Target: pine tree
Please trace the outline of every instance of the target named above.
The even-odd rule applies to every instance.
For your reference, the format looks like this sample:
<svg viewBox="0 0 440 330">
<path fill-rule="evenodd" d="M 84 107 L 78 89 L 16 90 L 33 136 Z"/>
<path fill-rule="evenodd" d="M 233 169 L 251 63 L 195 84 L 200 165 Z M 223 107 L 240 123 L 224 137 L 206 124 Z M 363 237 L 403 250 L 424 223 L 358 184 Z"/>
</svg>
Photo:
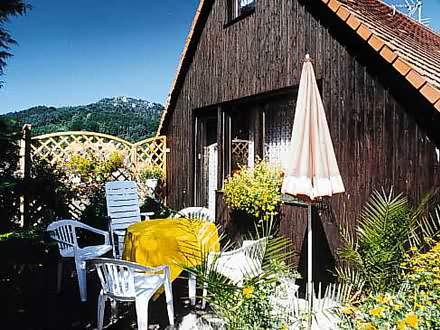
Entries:
<svg viewBox="0 0 440 330">
<path fill-rule="evenodd" d="M 30 9 L 30 5 L 25 4 L 22 0 L 1 0 L 0 3 L 0 76 L 4 74 L 4 70 L 6 65 L 6 60 L 13 55 L 10 52 L 10 47 L 17 43 L 12 37 L 6 28 L 6 24 L 12 16 L 18 16 L 24 15 L 26 11 Z M 3 82 L 0 80 L 0 89 Z"/>
</svg>

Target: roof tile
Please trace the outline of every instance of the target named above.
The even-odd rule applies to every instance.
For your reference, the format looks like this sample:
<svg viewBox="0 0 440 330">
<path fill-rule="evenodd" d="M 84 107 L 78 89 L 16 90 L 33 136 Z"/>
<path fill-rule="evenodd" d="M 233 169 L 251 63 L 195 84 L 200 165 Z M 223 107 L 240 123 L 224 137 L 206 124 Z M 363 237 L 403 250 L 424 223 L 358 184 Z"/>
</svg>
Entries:
<svg viewBox="0 0 440 330">
<path fill-rule="evenodd" d="M 394 9 L 380 0 L 340 0 L 341 6 L 349 11 L 352 14 L 346 22 L 352 28 L 357 25 L 355 18 L 362 23 L 357 29 L 357 33 L 366 41 L 370 38 L 365 27 L 368 27 L 368 31 L 377 37 L 383 40 L 386 44 L 400 59 L 405 61 L 407 65 L 401 63 L 396 61 L 393 65 L 401 74 L 406 75 L 408 66 L 416 71 L 424 79 L 440 90 L 440 35 L 424 25 L 414 20 Z M 389 62 L 392 57 L 388 49 L 387 49 L 380 54 Z M 375 43 L 369 43 L 374 47 Z"/>
<path fill-rule="evenodd" d="M 335 0 L 330 0 L 327 5 L 328 5 L 329 8 L 334 12 L 335 12 L 339 9 L 340 5 L 341 5 L 339 1 Z"/>
<path fill-rule="evenodd" d="M 412 69 L 406 76 L 406 79 L 417 89 L 419 89 L 426 81 L 417 71 Z"/>
<path fill-rule="evenodd" d="M 340 6 L 337 12 L 337 15 L 344 21 L 346 21 L 349 16 L 350 16 L 350 12 L 345 8 L 341 6 L 341 8 Z"/>
<path fill-rule="evenodd" d="M 371 38 L 369 38 L 368 42 L 376 51 L 380 51 L 384 45 L 384 41 L 380 38 L 374 35 L 372 35 Z"/>
<path fill-rule="evenodd" d="M 357 30 L 356 32 L 365 40 L 368 40 L 371 35 L 371 33 L 369 29 L 365 24 L 361 24 Z"/>
<path fill-rule="evenodd" d="M 405 76 L 410 70 L 411 69 L 409 65 L 404 61 L 399 58 L 398 57 L 394 63 L 393 62 L 393 66 L 401 75 Z"/>
<path fill-rule="evenodd" d="M 380 52 L 380 53 L 385 60 L 390 63 L 393 63 L 397 56 L 387 45 L 385 45 Z"/>
<path fill-rule="evenodd" d="M 435 103 L 436 101 L 440 100 L 440 91 L 431 85 L 432 84 L 427 83 L 422 87 L 420 91 L 431 103 Z"/>
<path fill-rule="evenodd" d="M 357 29 L 361 23 L 354 15 L 351 15 L 346 22 L 347 22 L 347 23 L 353 30 L 357 30 Z"/>
<path fill-rule="evenodd" d="M 435 106 L 436 110 L 440 112 L 440 100 L 436 102 Z"/>
</svg>

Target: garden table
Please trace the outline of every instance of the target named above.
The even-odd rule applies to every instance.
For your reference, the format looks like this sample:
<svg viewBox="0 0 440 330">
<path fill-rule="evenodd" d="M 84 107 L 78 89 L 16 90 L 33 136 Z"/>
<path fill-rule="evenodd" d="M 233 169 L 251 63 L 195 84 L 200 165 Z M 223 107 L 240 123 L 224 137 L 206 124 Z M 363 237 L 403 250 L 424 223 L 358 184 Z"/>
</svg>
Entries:
<svg viewBox="0 0 440 330">
<path fill-rule="evenodd" d="M 215 225 L 207 221 L 196 219 L 174 218 L 149 220 L 134 224 L 128 227 L 124 247 L 123 259 L 139 263 L 146 266 L 155 267 L 162 265 L 168 265 L 170 270 L 170 280 L 172 281 L 178 277 L 182 271 L 184 267 L 192 267 L 202 264 L 203 256 L 212 251 L 218 252 L 220 249 L 218 233 Z"/>
</svg>

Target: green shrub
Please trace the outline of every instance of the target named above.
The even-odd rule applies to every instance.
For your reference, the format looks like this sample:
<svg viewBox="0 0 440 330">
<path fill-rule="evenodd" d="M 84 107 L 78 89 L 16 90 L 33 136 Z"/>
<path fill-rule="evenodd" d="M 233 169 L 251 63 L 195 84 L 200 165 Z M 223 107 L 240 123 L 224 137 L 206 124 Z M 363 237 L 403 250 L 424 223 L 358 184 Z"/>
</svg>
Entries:
<svg viewBox="0 0 440 330">
<path fill-rule="evenodd" d="M 426 239 L 433 239 L 440 231 L 440 218 L 437 212 L 430 215 L 428 211 L 436 194 L 428 194 L 417 206 L 413 206 L 406 197 L 401 194 L 395 196 L 392 190 L 388 193 L 374 192 L 362 212 L 357 226 L 355 230 L 355 235 L 346 228 L 342 230 L 343 245 L 338 254 L 348 267 L 338 269 L 339 280 L 351 282 L 355 285 L 365 283 L 365 289 L 377 292 L 392 289 L 398 289 L 402 281 L 402 273 L 400 267 L 406 252 L 411 246 L 419 249 L 426 246 Z"/>
<path fill-rule="evenodd" d="M 153 179 L 162 180 L 164 176 L 164 173 L 161 167 L 155 164 L 147 164 L 141 168 L 139 175 L 140 181 L 144 182 L 149 179 Z"/>
<path fill-rule="evenodd" d="M 418 252 L 416 248 L 412 248 L 408 254 L 405 254 L 405 261 L 401 264 L 402 276 L 402 283 L 399 290 L 395 293 L 391 291 L 374 294 L 362 299 L 360 303 L 349 306 L 342 310 L 344 317 L 343 327 L 350 329 L 354 328 L 377 329 L 396 329 L 400 330 L 409 329 L 438 329 L 440 326 L 440 242 L 438 242 L 428 251 L 424 253 Z"/>
<path fill-rule="evenodd" d="M 224 186 L 224 198 L 226 203 L 231 209 L 243 211 L 257 219 L 268 220 L 278 213 L 281 200 L 282 173 L 279 168 L 271 167 L 266 161 L 257 161 L 254 168 L 241 167 L 239 171 L 226 179 Z"/>
</svg>

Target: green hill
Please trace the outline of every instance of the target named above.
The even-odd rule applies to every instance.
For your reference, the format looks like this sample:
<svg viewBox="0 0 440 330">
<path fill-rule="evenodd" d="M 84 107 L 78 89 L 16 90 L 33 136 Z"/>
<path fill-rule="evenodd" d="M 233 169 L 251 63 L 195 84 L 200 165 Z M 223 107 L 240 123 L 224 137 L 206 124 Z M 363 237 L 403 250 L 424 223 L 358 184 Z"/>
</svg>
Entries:
<svg viewBox="0 0 440 330">
<path fill-rule="evenodd" d="M 19 125 L 32 124 L 32 136 L 63 131 L 79 131 L 79 130 L 96 132 L 108 134 L 115 136 L 134 142 L 153 136 L 156 132 L 159 122 L 161 113 L 164 108 L 161 104 L 148 102 L 148 101 L 126 97 L 116 97 L 112 98 L 106 98 L 92 104 L 81 106 L 70 106 L 55 108 L 56 107 L 38 106 L 29 109 L 4 115 L 5 116 L 15 120 Z"/>
</svg>

